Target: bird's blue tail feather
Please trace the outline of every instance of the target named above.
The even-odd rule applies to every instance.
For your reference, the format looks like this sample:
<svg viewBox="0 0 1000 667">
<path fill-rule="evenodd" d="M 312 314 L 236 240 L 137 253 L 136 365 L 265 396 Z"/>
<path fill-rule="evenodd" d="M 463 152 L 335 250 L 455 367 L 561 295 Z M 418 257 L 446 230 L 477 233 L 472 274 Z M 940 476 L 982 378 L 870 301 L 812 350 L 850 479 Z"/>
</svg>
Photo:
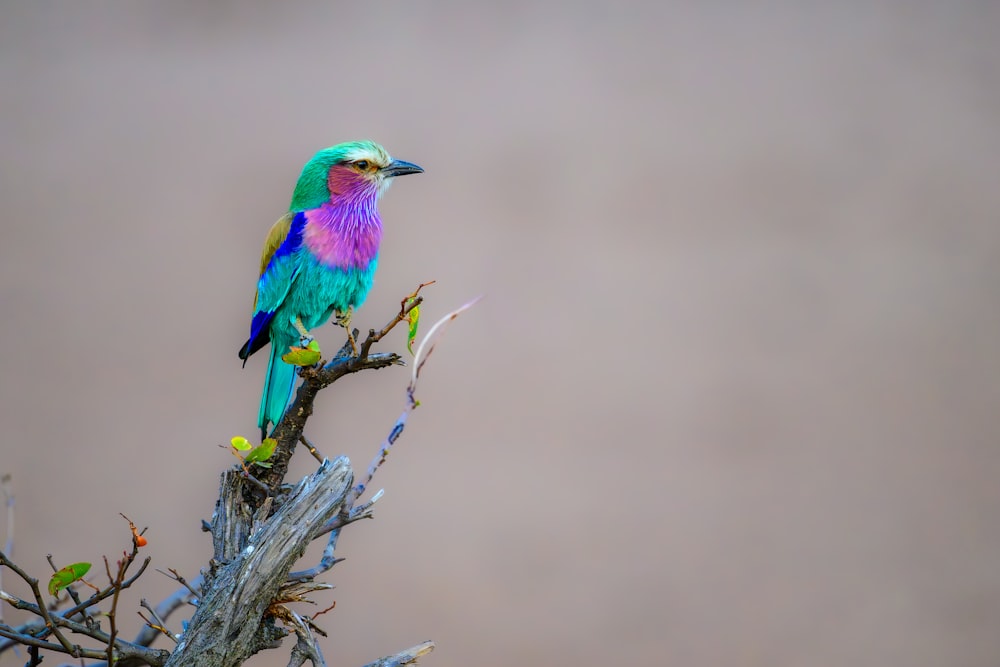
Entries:
<svg viewBox="0 0 1000 667">
<path fill-rule="evenodd" d="M 296 376 L 296 367 L 281 360 L 281 355 L 288 351 L 272 342 L 260 407 L 258 423 L 262 430 L 262 438 L 267 435 L 268 424 L 276 425 L 283 415 L 293 392 Z"/>
</svg>

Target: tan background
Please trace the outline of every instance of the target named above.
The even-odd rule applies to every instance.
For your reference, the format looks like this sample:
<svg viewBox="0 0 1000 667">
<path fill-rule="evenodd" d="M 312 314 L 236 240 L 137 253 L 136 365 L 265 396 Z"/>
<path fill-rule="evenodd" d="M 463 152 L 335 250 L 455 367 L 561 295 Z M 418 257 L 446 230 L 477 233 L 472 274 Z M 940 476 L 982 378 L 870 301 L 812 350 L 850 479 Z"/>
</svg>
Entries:
<svg viewBox="0 0 1000 667">
<path fill-rule="evenodd" d="M 264 358 L 239 367 L 260 244 L 270 223 L 284 211 L 300 166 L 318 147 L 369 136 L 428 171 L 397 183 L 383 204 L 387 234 L 375 289 L 356 322 L 379 326 L 416 282 L 434 278 L 424 316 L 429 320 L 481 292 L 487 299 L 453 328 L 427 369 L 421 406 L 376 484 L 388 489 L 375 520 L 348 530 L 341 543 L 324 643 L 330 664 L 355 665 L 431 637 L 440 643 L 427 665 L 721 665 L 988 666 L 1000 664 L 1000 308 L 1000 40 L 1000 15 L 994 3 L 537 3 L 189 3 L 4 3 L 0 20 L 0 204 L 1 469 L 13 474 L 18 496 L 16 558 L 41 575 L 46 552 L 65 562 L 116 554 L 128 540 L 120 511 L 147 527 L 153 566 L 194 575 L 211 551 L 198 522 L 210 516 L 219 472 L 233 461 L 218 445 L 237 433 L 253 435 Z M 396 369 L 346 381 L 324 395 L 308 432 L 323 450 L 365 466 L 402 406 L 406 372 Z M 152 572 L 138 589 L 153 601 L 174 588 Z M 253 664 L 285 665 L 288 645 Z M 318 335 L 328 351 L 341 341 L 328 327 Z M 139 592 L 122 601 L 131 624 Z"/>
</svg>

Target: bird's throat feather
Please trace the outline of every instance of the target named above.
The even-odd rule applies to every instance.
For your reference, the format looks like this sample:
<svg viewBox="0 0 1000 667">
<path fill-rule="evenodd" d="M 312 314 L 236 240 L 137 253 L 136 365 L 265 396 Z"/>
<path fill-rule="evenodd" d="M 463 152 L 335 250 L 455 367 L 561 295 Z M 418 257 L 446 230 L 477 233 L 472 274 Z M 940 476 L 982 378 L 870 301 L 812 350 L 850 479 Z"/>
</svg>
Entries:
<svg viewBox="0 0 1000 667">
<path fill-rule="evenodd" d="M 306 222 L 303 237 L 305 246 L 321 264 L 338 269 L 365 269 L 377 257 L 382 234 L 382 225 L 373 198 L 370 205 L 360 202 L 330 203 L 305 212 Z"/>
</svg>

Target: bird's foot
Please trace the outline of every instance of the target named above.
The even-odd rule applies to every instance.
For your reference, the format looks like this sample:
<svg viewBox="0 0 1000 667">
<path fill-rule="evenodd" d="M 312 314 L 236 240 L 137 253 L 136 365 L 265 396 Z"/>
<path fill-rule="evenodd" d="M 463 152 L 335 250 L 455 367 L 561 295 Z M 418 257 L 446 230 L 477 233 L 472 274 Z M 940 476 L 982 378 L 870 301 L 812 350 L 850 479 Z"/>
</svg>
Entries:
<svg viewBox="0 0 1000 667">
<path fill-rule="evenodd" d="M 313 338 L 308 330 L 301 321 L 301 317 L 296 316 L 292 321 L 293 326 L 299 334 L 302 347 L 307 347 L 309 342 L 313 341 Z"/>
<path fill-rule="evenodd" d="M 353 307 L 349 307 L 346 311 L 342 312 L 338 311 L 335 313 L 336 325 L 344 328 L 347 332 L 348 340 L 352 350 L 352 356 L 359 356 L 359 350 L 351 328 L 351 322 L 353 314 Z"/>
<path fill-rule="evenodd" d="M 349 328 L 353 314 L 353 307 L 349 307 L 346 311 L 342 311 L 336 310 L 334 313 L 334 324 L 349 330 Z"/>
</svg>

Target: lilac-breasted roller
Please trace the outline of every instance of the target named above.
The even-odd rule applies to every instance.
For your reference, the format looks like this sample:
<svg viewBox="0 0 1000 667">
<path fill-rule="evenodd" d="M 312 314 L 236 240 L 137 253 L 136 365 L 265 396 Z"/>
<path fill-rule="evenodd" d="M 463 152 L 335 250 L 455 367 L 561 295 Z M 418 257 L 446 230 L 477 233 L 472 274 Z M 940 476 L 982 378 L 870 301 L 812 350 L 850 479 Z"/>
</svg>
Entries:
<svg viewBox="0 0 1000 667">
<path fill-rule="evenodd" d="M 238 352 L 243 361 L 270 341 L 271 349 L 257 422 L 266 436 L 267 424 L 277 424 L 284 412 L 295 385 L 295 367 L 280 359 L 292 346 L 312 339 L 308 331 L 327 322 L 334 312 L 350 334 L 351 311 L 363 303 L 373 281 L 383 229 L 376 202 L 395 177 L 424 171 L 417 165 L 392 158 L 382 146 L 369 140 L 341 144 L 319 151 L 304 167 L 296 185 L 288 212 L 273 225 L 264 243 L 249 339 Z"/>
</svg>

